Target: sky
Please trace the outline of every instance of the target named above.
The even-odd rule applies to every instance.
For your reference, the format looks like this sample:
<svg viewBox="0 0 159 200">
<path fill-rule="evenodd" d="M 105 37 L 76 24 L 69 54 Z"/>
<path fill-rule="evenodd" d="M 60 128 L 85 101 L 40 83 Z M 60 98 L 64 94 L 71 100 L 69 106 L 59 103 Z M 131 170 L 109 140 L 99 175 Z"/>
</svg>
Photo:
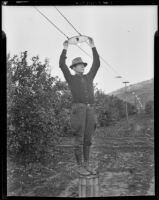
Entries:
<svg viewBox="0 0 159 200">
<path fill-rule="evenodd" d="M 98 88 L 108 93 L 118 89 L 124 86 L 123 81 L 130 81 L 129 85 L 139 82 L 150 79 L 154 77 L 154 35 L 157 30 L 157 6 L 56 6 L 81 34 L 92 37 L 99 54 L 106 62 L 106 64 L 101 58 L 101 64 L 94 81 Z M 14 55 L 20 55 L 21 52 L 28 51 L 28 63 L 30 63 L 32 57 L 38 55 L 43 63 L 46 57 L 50 64 L 50 71 L 53 76 L 58 76 L 63 81 L 64 77 L 59 67 L 59 58 L 63 48 L 63 43 L 67 38 L 63 35 L 42 16 L 39 14 L 33 6 L 2 6 L 2 30 L 6 33 L 7 39 L 7 53 Z M 69 37 L 77 36 L 78 34 L 58 12 L 54 6 L 36 6 L 43 13 Z M 88 63 L 85 73 L 89 71 L 93 60 L 85 54 L 75 45 L 70 45 L 67 52 L 67 58 L 66 63 L 69 67 L 75 57 L 82 57 L 83 61 Z M 81 47 L 91 55 L 92 55 L 92 49 L 85 43 L 81 43 Z M 123 78 L 119 79 L 115 76 L 122 76 Z M 69 71 L 73 74 L 72 70 Z"/>
</svg>

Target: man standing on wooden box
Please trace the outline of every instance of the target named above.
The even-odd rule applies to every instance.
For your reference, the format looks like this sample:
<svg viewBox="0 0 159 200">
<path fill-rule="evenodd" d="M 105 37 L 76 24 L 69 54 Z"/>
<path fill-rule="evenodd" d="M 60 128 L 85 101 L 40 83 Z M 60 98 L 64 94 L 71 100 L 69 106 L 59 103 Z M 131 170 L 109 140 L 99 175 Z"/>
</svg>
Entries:
<svg viewBox="0 0 159 200">
<path fill-rule="evenodd" d="M 84 70 L 88 63 L 83 62 L 80 56 L 72 60 L 72 65 L 69 67 L 75 72 L 75 76 L 71 74 L 65 62 L 68 45 L 69 44 L 67 40 L 63 43 L 64 48 L 60 57 L 59 65 L 70 88 L 72 94 L 73 102 L 71 116 L 71 125 L 74 135 L 74 152 L 78 167 L 78 172 L 82 174 L 88 175 L 94 173 L 96 173 L 89 167 L 89 158 L 90 150 L 92 135 L 95 130 L 96 124 L 93 105 L 94 101 L 94 92 L 93 81 L 96 74 L 99 68 L 100 64 L 99 56 L 94 43 L 93 39 L 89 37 L 89 45 L 92 49 L 93 55 L 93 62 L 90 71 L 86 74 L 84 74 Z M 81 161 L 83 156 L 84 162 Z"/>
</svg>

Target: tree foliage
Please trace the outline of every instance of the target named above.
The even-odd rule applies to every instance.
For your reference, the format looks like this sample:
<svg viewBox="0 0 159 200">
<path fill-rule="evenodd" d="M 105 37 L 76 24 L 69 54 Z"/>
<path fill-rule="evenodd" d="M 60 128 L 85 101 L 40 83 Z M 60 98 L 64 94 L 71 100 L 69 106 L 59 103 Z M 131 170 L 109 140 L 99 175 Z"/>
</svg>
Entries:
<svg viewBox="0 0 159 200">
<path fill-rule="evenodd" d="M 70 114 L 72 98 L 70 91 L 66 82 L 62 82 L 58 77 L 52 77 L 48 72 L 48 63 L 46 59 L 43 65 L 40 61 L 38 56 L 32 58 L 32 64 L 29 65 L 27 61 L 27 52 L 25 51 L 19 56 L 16 55 L 11 58 L 8 54 L 7 63 L 7 147 L 9 155 L 24 162 L 29 162 L 42 161 L 47 158 L 50 154 L 53 156 L 56 148 L 56 145 L 60 140 L 62 136 L 71 136 L 70 119 Z M 107 126 L 125 116 L 125 103 L 114 96 L 109 97 L 102 92 L 96 89 L 95 96 L 95 109 L 97 114 L 98 124 L 101 126 Z M 134 107 L 128 103 L 128 110 L 131 115 L 134 111 Z"/>
<path fill-rule="evenodd" d="M 97 89 L 96 88 L 95 99 L 95 106 L 98 122 L 99 126 L 108 126 L 114 123 L 124 117 L 126 117 L 125 106 L 125 102 L 112 95 L 113 96 L 109 96 L 104 93 L 101 91 Z M 135 106 L 127 102 L 128 110 L 128 114 L 131 115 L 135 113 L 136 111 Z"/>
<path fill-rule="evenodd" d="M 8 135 L 7 139 L 8 145 L 8 153 L 24 160 L 29 161 L 34 161 L 43 159 L 47 155 L 49 150 L 54 148 L 55 144 L 58 142 L 63 131 L 63 126 L 66 122 L 65 118 L 64 113 L 66 113 L 65 108 L 70 106 L 68 100 L 70 98 L 61 98 L 63 91 L 66 97 L 68 89 L 67 85 L 63 83 L 56 77 L 51 77 L 47 72 L 47 63 L 42 64 L 37 56 L 32 58 L 32 64 L 28 66 L 27 59 L 27 52 L 23 52 L 20 57 L 16 56 L 12 58 L 8 57 L 7 68 L 7 109 Z"/>
</svg>

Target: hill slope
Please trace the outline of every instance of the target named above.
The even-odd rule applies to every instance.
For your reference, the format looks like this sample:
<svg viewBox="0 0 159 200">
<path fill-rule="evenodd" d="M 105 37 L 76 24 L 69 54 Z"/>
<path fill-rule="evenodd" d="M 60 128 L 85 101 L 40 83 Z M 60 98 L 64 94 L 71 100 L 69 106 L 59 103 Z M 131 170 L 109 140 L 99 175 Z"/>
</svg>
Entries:
<svg viewBox="0 0 159 200">
<path fill-rule="evenodd" d="M 154 96 L 154 79 L 150 79 L 150 80 L 145 81 L 137 83 L 138 84 L 134 84 L 127 86 L 127 101 L 133 104 L 137 103 L 136 102 L 136 100 L 135 95 L 132 94 L 134 91 L 137 96 L 138 96 L 140 100 L 144 107 L 145 105 L 148 101 L 153 100 Z M 113 92 L 109 93 L 109 95 L 113 95 L 118 97 L 119 98 L 123 100 L 125 100 L 125 89 L 124 87 L 120 89 Z"/>
</svg>

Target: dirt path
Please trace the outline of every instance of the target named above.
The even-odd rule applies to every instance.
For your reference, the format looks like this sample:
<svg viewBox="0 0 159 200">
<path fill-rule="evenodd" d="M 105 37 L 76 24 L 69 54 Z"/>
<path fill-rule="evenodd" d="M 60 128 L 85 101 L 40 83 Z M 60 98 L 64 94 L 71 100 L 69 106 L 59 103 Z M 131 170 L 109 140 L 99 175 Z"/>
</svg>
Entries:
<svg viewBox="0 0 159 200">
<path fill-rule="evenodd" d="M 78 178 L 75 179 L 71 181 L 70 182 L 64 191 L 62 191 L 58 197 L 78 197 Z"/>
<path fill-rule="evenodd" d="M 130 173 L 128 172 L 104 172 L 106 173 L 101 173 L 99 177 L 99 197 L 119 196 L 140 196 L 141 194 L 141 193 L 140 189 L 134 191 L 132 187 L 130 190 L 130 187 L 128 183 L 128 181 L 126 182 L 125 180 L 129 180 L 130 176 Z M 75 179 L 71 181 L 66 188 L 58 197 L 78 197 L 78 179 Z M 148 190 L 144 195 L 154 195 L 154 183 L 153 178 L 150 185 L 150 186 Z"/>
<path fill-rule="evenodd" d="M 100 197 L 109 196 L 127 196 L 131 194 L 132 196 L 141 195 L 154 195 L 154 185 L 153 170 L 154 166 L 152 165 L 153 159 L 153 151 L 143 149 L 129 148 L 123 150 L 116 148 L 92 148 L 90 161 L 91 166 L 98 169 L 100 173 L 99 179 L 100 189 Z M 9 193 L 9 196 L 15 195 L 22 196 L 44 196 L 73 197 L 78 197 L 78 177 L 73 174 L 74 170 L 73 163 L 67 163 L 67 164 L 59 162 L 60 165 L 62 165 L 57 174 L 51 175 L 47 177 L 40 178 L 35 186 L 31 187 L 31 184 L 28 189 L 26 184 L 24 190 L 20 187 L 13 191 Z"/>
<path fill-rule="evenodd" d="M 109 128 L 97 130 L 91 150 L 91 154 L 90 163 L 92 167 L 97 169 L 100 174 L 99 178 L 100 192 L 100 197 L 113 196 L 124 196 L 133 195 L 131 196 L 154 195 L 154 151 L 153 147 L 154 143 L 153 138 L 153 134 L 147 137 L 142 135 L 118 135 L 117 130 L 113 127 L 107 127 Z M 39 167 L 40 171 L 38 171 L 39 175 L 33 173 L 34 170 L 31 171 L 31 174 L 26 172 L 26 177 L 21 179 L 22 176 L 14 172 L 16 166 L 11 166 L 8 170 L 10 175 L 6 178 L 9 180 L 7 184 L 10 189 L 9 196 L 31 196 L 54 197 L 78 197 L 78 178 L 74 172 L 75 159 L 74 158 L 71 138 L 68 138 L 62 146 L 59 146 L 60 151 L 57 163 L 56 162 L 57 168 L 54 168 L 55 163 L 53 162 L 48 165 L 45 170 L 43 165 Z M 21 171 L 17 173 L 23 173 L 23 169 Z"/>
<path fill-rule="evenodd" d="M 23 193 L 23 196 L 35 196 L 37 190 L 42 189 L 46 186 L 47 186 L 48 183 L 54 179 L 59 177 L 60 175 L 61 177 L 61 173 L 58 173 L 58 174 L 51 176 L 48 178 L 46 179 L 45 177 L 43 185 L 35 186 L 31 191 L 27 193 Z"/>
<path fill-rule="evenodd" d="M 103 148 L 99 149 L 93 148 L 91 154 L 91 165 L 98 169 L 100 173 L 99 178 L 100 197 L 115 196 L 137 196 L 154 195 L 154 178 L 152 178 L 153 174 L 153 170 L 154 166 L 152 164 L 153 159 L 152 152 L 147 150 L 147 152 L 142 149 L 136 151 L 136 147 L 132 152 L 132 148 L 125 151 L 121 151 L 117 150 L 117 151 L 110 149 L 108 152 L 108 149 L 103 150 Z M 70 181 L 64 191 L 62 191 L 59 197 L 78 197 L 78 178 Z"/>
</svg>

